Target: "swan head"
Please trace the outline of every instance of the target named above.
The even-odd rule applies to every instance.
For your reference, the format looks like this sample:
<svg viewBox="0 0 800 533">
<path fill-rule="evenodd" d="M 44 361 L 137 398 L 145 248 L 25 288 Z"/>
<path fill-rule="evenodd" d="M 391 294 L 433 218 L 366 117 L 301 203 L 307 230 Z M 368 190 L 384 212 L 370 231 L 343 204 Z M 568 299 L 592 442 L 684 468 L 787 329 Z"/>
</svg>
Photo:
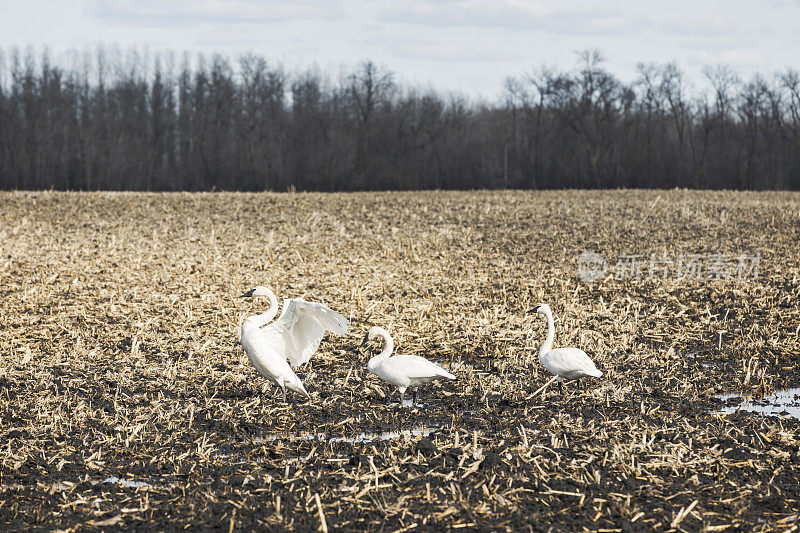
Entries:
<svg viewBox="0 0 800 533">
<path fill-rule="evenodd" d="M 382 337 L 386 342 L 390 337 L 387 331 L 382 328 L 377 326 L 373 326 L 368 330 L 363 339 L 359 347 L 362 347 L 377 337 Z"/>
<path fill-rule="evenodd" d="M 273 293 L 269 288 L 262 286 L 258 286 L 248 291 L 241 295 L 242 298 L 249 297 L 268 297 Z"/>
<path fill-rule="evenodd" d="M 373 374 L 375 366 L 380 364 L 381 361 L 386 359 L 393 353 L 394 345 L 391 335 L 384 329 L 377 326 L 372 326 L 367 332 L 359 348 L 359 351 L 363 350 L 364 345 L 373 340 L 377 337 L 382 339 L 384 343 L 383 349 L 380 354 L 370 358 L 367 367 Z"/>
<path fill-rule="evenodd" d="M 549 314 L 553 315 L 552 314 L 551 310 L 548 304 L 542 304 L 537 306 L 532 310 L 538 314 L 546 315 Z"/>
<path fill-rule="evenodd" d="M 372 326 L 368 331 L 366 335 L 366 338 L 371 341 L 375 339 L 375 337 L 380 336 L 384 333 L 383 329 L 377 326 Z"/>
</svg>

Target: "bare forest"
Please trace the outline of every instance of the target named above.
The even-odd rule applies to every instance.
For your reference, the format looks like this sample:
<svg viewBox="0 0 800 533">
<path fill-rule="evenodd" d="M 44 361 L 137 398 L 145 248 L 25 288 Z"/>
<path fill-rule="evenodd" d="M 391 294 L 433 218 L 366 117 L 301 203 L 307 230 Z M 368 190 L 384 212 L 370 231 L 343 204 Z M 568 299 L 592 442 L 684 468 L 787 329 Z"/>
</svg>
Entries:
<svg viewBox="0 0 800 533">
<path fill-rule="evenodd" d="M 330 73 L 316 67 L 294 72 L 256 55 L 203 57 L 100 47 L 54 59 L 47 51 L 0 49 L 0 189 L 115 190 L 298 190 L 331 191 L 400 189 L 551 188 L 621 188 L 800 189 L 800 72 L 790 69 L 745 80 L 726 66 L 708 67 L 701 84 L 691 84 L 677 64 L 640 64 L 637 80 L 626 84 L 606 69 L 599 51 L 584 51 L 572 71 L 540 68 L 506 78 L 501 98 L 491 102 L 401 84 L 390 69 L 367 60 L 346 72 Z"/>
</svg>

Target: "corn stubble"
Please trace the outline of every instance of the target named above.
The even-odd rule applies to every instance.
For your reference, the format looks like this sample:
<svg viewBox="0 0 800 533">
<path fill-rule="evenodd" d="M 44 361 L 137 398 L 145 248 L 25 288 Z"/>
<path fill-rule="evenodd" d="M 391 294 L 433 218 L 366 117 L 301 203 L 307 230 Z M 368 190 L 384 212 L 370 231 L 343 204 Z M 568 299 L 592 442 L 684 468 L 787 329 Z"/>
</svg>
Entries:
<svg viewBox="0 0 800 533">
<path fill-rule="evenodd" d="M 800 195 L 787 193 L 635 192 L 569 192 L 282 194 L 0 193 L 0 523 L 3 529 L 83 530 L 137 527 L 156 530 L 203 529 L 387 530 L 450 528 L 506 530 L 596 530 L 651 529 L 783 531 L 797 529 L 800 467 L 798 420 L 721 414 L 713 393 L 734 390 L 756 395 L 800 383 Z M 236 296 L 256 284 L 270 285 L 279 296 L 321 301 L 351 318 L 347 338 L 327 338 L 310 364 L 298 371 L 314 400 L 281 402 L 279 390 L 256 374 L 238 343 L 240 320 L 263 309 Z M 753 281 L 653 280 L 580 282 L 576 257 L 586 248 L 612 260 L 621 253 L 761 253 L 761 274 Z M 396 392 L 365 371 L 367 356 L 356 349 L 367 326 L 375 324 L 391 329 L 400 353 L 424 355 L 456 373 L 458 380 L 424 388 L 421 407 L 398 409 Z M 556 316 L 556 346 L 577 346 L 588 352 L 606 375 L 568 388 L 565 396 L 541 387 L 549 378 L 536 357 L 547 326 L 531 309 L 539 302 L 549 302 Z M 434 430 L 382 440 L 361 434 L 423 428 Z"/>
</svg>

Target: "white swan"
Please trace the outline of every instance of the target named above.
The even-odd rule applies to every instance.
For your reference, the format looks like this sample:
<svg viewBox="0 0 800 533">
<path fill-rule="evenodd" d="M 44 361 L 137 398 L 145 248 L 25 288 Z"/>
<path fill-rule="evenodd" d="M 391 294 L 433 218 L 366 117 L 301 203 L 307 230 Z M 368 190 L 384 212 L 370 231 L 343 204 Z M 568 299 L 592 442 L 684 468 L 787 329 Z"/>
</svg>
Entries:
<svg viewBox="0 0 800 533">
<path fill-rule="evenodd" d="M 375 326 L 370 328 L 365 336 L 361 346 L 377 337 L 381 337 L 385 344 L 380 354 L 371 358 L 367 365 L 369 371 L 383 380 L 398 387 L 401 405 L 403 404 L 405 391 L 410 387 L 412 388 L 412 402 L 416 404 L 418 387 L 438 379 L 454 379 L 456 377 L 436 364 L 422 357 L 413 355 L 398 355 L 391 357 L 394 347 L 393 339 L 387 331 L 382 328 Z"/>
<path fill-rule="evenodd" d="M 554 323 L 551 310 L 547 303 L 536 307 L 533 311 L 546 316 L 548 328 L 547 336 L 539 351 L 539 358 L 545 368 L 558 380 L 560 389 L 564 380 L 572 380 L 587 376 L 600 378 L 603 374 L 584 351 L 574 347 L 551 349 L 554 336 Z"/>
<path fill-rule="evenodd" d="M 259 286 L 242 295 L 242 297 L 265 297 L 269 299 L 270 307 L 265 313 L 248 317 L 243 321 L 241 340 L 242 346 L 256 369 L 264 376 L 282 388 L 284 401 L 286 401 L 286 388 L 310 398 L 302 383 L 291 367 L 289 363 L 296 367 L 308 361 L 316 351 L 326 330 L 331 331 L 340 336 L 346 333 L 348 320 L 341 315 L 320 304 L 305 301 L 301 299 L 284 299 L 283 312 L 275 323 L 269 324 L 278 312 L 278 302 L 274 293 L 266 287 Z"/>
</svg>

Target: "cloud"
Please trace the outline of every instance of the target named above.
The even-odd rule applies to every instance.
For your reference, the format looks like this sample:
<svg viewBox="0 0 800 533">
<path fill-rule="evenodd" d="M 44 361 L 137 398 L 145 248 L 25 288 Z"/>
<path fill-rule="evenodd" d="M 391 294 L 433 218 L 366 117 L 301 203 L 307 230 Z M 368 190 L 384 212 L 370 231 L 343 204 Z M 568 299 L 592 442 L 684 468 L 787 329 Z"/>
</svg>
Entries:
<svg viewBox="0 0 800 533">
<path fill-rule="evenodd" d="M 656 21 L 650 21 L 651 28 L 659 33 L 670 36 L 677 36 L 685 38 L 704 39 L 716 39 L 720 38 L 733 39 L 737 39 L 752 35 L 755 33 L 765 33 L 769 32 L 769 28 L 743 28 L 730 23 L 712 20 L 699 22 L 697 21 L 670 21 L 666 22 Z"/>
<path fill-rule="evenodd" d="M 642 22 L 631 18 L 616 9 L 580 9 L 558 10 L 536 2 L 523 2 L 508 0 L 504 2 L 490 1 L 456 1 L 449 0 L 441 2 L 425 1 L 407 4 L 402 7 L 387 8 L 377 15 L 381 21 L 389 23 L 402 23 L 435 27 L 480 27 L 519 30 L 537 30 L 568 35 L 618 35 L 638 30 Z"/>
<path fill-rule="evenodd" d="M 500 62 L 515 61 L 522 58 L 521 54 L 478 44 L 471 42 L 464 44 L 452 42 L 444 42 L 438 39 L 424 38 L 394 38 L 375 37 L 362 40 L 357 43 L 365 48 L 381 48 L 398 58 L 423 61 L 455 63 L 484 62 Z"/>
<path fill-rule="evenodd" d="M 750 66 L 759 66 L 765 64 L 764 57 L 758 51 L 748 48 L 738 48 L 740 49 L 718 50 L 698 50 L 696 59 L 698 63 L 705 65 L 714 65 L 721 64 L 725 65 Z"/>
<path fill-rule="evenodd" d="M 334 19 L 342 16 L 342 6 L 340 0 L 295 0 L 291 2 L 272 0 L 205 0 L 201 1 L 181 0 L 92 0 L 88 7 L 88 14 L 103 22 L 123 26 L 152 27 L 177 27 L 196 26 L 206 24 L 221 25 L 282 22 L 291 20 L 316 18 L 327 19 Z"/>
</svg>

